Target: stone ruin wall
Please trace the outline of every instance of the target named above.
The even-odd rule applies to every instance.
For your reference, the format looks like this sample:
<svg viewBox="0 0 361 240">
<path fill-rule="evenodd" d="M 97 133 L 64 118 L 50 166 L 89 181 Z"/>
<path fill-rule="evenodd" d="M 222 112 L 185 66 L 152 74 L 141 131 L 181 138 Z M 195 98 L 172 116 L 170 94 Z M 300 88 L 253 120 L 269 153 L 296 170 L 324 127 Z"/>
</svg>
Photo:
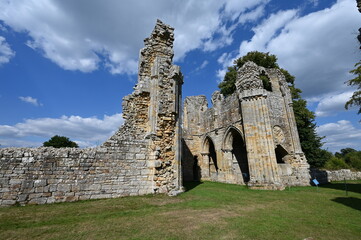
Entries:
<svg viewBox="0 0 361 240">
<path fill-rule="evenodd" d="M 8 148 L 0 149 L 0 206 L 36 204 L 103 198 L 108 198 L 155 193 L 166 193 L 173 195 L 182 191 L 180 168 L 180 124 L 179 109 L 181 98 L 182 75 L 178 66 L 172 65 L 173 51 L 174 29 L 158 20 L 156 25 L 150 37 L 145 40 L 145 47 L 140 51 L 138 84 L 134 87 L 134 92 L 123 99 L 123 115 L 125 122 L 113 136 L 99 147 L 84 149 L 65 148 L 61 149 L 49 148 Z"/>
<path fill-rule="evenodd" d="M 361 171 L 351 171 L 350 169 L 332 170 L 333 171 L 316 169 L 312 168 L 310 172 L 312 180 L 313 179 L 317 179 L 320 184 L 324 184 L 335 181 L 354 180 L 361 180 Z"/>
<path fill-rule="evenodd" d="M 23 205 L 28 204 L 39 204 L 80 200 L 137 195 L 152 193 L 152 166 L 149 165 L 146 159 L 147 153 L 147 147 L 146 142 L 123 142 L 122 147 L 115 151 L 107 148 L 101 147 L 90 149 L 79 149 L 65 148 L 61 149 L 49 148 L 7 148 L 0 151 L 1 166 L 0 177 L 0 205 L 5 206 L 17 204 Z"/>
<path fill-rule="evenodd" d="M 188 180 L 192 180 L 197 178 L 223 182 L 252 185 L 252 176 L 254 182 L 252 187 L 267 189 L 282 189 L 282 185 L 309 185 L 308 165 L 300 146 L 297 129 L 292 108 L 292 101 L 290 91 L 282 73 L 276 69 L 265 69 L 252 63 L 248 63 L 238 71 L 237 91 L 226 98 L 217 91 L 211 96 L 212 107 L 208 108 L 206 96 L 195 96 L 186 98 L 184 104 L 184 118 L 183 155 L 184 161 L 182 162 L 184 178 Z M 248 171 L 249 179 L 244 178 L 241 163 L 234 152 L 238 148 L 244 155 L 240 158 L 248 158 Z M 272 92 L 264 90 L 258 75 L 262 72 L 268 76 L 272 85 Z M 210 157 L 209 142 L 213 143 L 215 150 L 214 156 Z M 238 141 L 239 146 L 232 146 L 232 140 L 237 137 L 244 141 Z M 217 171 L 214 166 L 215 158 L 217 162 Z M 199 163 L 196 167 L 195 160 Z"/>
</svg>

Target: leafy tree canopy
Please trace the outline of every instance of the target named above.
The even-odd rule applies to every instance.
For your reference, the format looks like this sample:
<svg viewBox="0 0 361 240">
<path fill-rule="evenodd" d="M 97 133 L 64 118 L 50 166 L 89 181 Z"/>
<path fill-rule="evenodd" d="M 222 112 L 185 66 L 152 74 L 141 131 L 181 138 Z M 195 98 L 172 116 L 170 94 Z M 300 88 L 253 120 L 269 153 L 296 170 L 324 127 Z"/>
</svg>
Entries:
<svg viewBox="0 0 361 240">
<path fill-rule="evenodd" d="M 361 152 L 351 148 L 345 148 L 340 150 L 340 152 L 336 152 L 334 156 L 329 160 L 325 163 L 325 168 L 330 170 L 347 169 L 352 169 L 360 171 L 361 169 Z"/>
<path fill-rule="evenodd" d="M 302 148 L 310 165 L 314 167 L 322 167 L 328 159 L 330 159 L 333 155 L 327 151 L 322 149 L 322 137 L 318 136 L 316 132 L 315 116 L 313 112 L 307 109 L 307 104 L 306 100 L 302 99 L 301 96 L 302 91 L 294 86 L 295 78 L 288 71 L 279 67 L 276 56 L 268 53 L 253 51 L 234 61 L 234 65 L 228 68 L 228 71 L 225 76 L 223 81 L 218 86 L 222 94 L 225 96 L 231 95 L 236 89 L 235 85 L 237 74 L 237 70 L 243 66 L 248 61 L 252 61 L 258 65 L 267 68 L 278 68 L 283 73 L 291 91 L 293 102 L 293 107 Z M 262 79 L 265 89 L 269 88 L 268 83 L 270 86 L 269 79 L 261 75 L 260 78 Z"/>
<path fill-rule="evenodd" d="M 74 141 L 69 140 L 69 138 L 62 136 L 55 135 L 49 140 L 43 143 L 43 146 L 46 147 L 63 148 L 67 147 L 78 148 L 78 147 L 77 143 L 73 142 Z"/>
<path fill-rule="evenodd" d="M 361 112 L 361 59 L 359 62 L 355 64 L 355 67 L 357 67 L 349 72 L 353 74 L 357 76 L 356 77 L 350 80 L 346 81 L 346 84 L 350 86 L 354 86 L 358 88 L 357 89 L 353 94 L 349 100 L 349 101 L 346 102 L 345 107 L 347 109 L 348 109 L 353 106 L 357 106 L 359 107 L 358 114 L 360 114 Z"/>
</svg>

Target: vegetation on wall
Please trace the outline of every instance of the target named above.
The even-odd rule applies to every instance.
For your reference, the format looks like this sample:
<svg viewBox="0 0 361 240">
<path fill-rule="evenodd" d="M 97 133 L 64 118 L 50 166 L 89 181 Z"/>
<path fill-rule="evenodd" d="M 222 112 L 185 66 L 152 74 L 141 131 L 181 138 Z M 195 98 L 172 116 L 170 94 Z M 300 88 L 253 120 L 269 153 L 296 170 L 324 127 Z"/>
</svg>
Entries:
<svg viewBox="0 0 361 240">
<path fill-rule="evenodd" d="M 253 51 L 234 61 L 234 65 L 228 68 L 228 71 L 225 76 L 223 81 L 218 86 L 222 94 L 226 96 L 231 95 L 236 89 L 235 85 L 238 69 L 242 67 L 247 61 L 251 61 L 262 67 L 269 68 L 277 68 L 281 70 L 284 75 L 286 80 L 289 85 L 291 91 L 295 116 L 301 144 L 303 150 L 310 165 L 314 167 L 321 167 L 332 157 L 332 153 L 320 148 L 323 146 L 322 139 L 323 137 L 318 136 L 316 130 L 315 117 L 314 113 L 307 108 L 307 103 L 300 95 L 302 91 L 294 86 L 295 78 L 288 71 L 279 67 L 276 56 L 268 53 Z M 261 76 L 265 89 L 270 90 L 270 83 L 268 78 L 262 77 Z"/>
</svg>

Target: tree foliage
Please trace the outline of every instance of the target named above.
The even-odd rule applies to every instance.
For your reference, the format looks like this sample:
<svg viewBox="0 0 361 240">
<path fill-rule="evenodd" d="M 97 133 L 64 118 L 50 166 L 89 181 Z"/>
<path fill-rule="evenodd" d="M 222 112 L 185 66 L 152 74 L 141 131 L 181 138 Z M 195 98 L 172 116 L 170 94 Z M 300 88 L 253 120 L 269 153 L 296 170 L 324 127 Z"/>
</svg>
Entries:
<svg viewBox="0 0 361 240">
<path fill-rule="evenodd" d="M 69 147 L 74 148 L 78 148 L 78 147 L 77 143 L 73 142 L 74 141 L 69 140 L 69 138 L 62 136 L 55 135 L 49 140 L 43 143 L 43 146 L 46 147 L 62 148 Z"/>
<path fill-rule="evenodd" d="M 361 169 L 361 152 L 351 148 L 345 148 L 340 150 L 340 152 L 336 152 L 334 156 L 329 160 L 325 163 L 325 168 L 330 170 L 347 169 L 352 169 L 360 171 Z"/>
<path fill-rule="evenodd" d="M 357 89 L 353 94 L 349 100 L 349 101 L 346 102 L 345 107 L 347 109 L 348 109 L 353 106 L 357 106 L 359 107 L 358 114 L 360 114 L 361 112 L 361 59 L 359 62 L 355 64 L 355 69 L 354 69 L 349 72 L 357 76 L 356 77 L 350 80 L 346 81 L 346 84 L 350 86 L 354 86 L 358 88 Z"/>
<path fill-rule="evenodd" d="M 234 61 L 234 66 L 229 67 L 224 79 L 218 86 L 222 94 L 226 96 L 231 95 L 236 89 L 235 85 L 238 69 L 242 67 L 247 61 L 252 61 L 258 65 L 267 68 L 278 68 L 283 73 L 291 91 L 293 103 L 293 107 L 302 148 L 310 165 L 314 167 L 322 167 L 328 159 L 332 158 L 332 154 L 325 150 L 321 149 L 322 145 L 322 137 L 318 136 L 316 132 L 315 116 L 313 112 L 307 109 L 307 102 L 301 96 L 302 91 L 294 86 L 295 78 L 288 71 L 279 67 L 276 56 L 271 54 L 254 51 L 255 52 L 250 52 L 246 55 Z M 269 88 L 266 84 L 270 84 L 269 79 L 263 78 L 263 80 L 261 75 L 261 78 L 266 89 Z"/>
</svg>

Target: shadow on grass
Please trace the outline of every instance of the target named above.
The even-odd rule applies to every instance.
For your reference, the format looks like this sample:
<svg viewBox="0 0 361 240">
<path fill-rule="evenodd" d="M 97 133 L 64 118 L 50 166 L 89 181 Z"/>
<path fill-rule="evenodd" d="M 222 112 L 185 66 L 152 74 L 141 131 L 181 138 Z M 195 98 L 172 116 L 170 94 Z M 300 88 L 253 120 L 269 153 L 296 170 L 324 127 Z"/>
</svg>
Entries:
<svg viewBox="0 0 361 240">
<path fill-rule="evenodd" d="M 183 185 L 185 189 L 185 192 L 187 192 L 195 188 L 201 184 L 203 184 L 202 182 L 196 181 L 186 181 L 182 183 L 184 184 Z"/>
<path fill-rule="evenodd" d="M 332 199 L 332 201 L 343 204 L 344 205 L 360 211 L 361 211 L 361 199 L 353 197 L 338 197 L 334 199 Z"/>
<path fill-rule="evenodd" d="M 337 182 L 339 183 L 330 183 L 322 185 L 319 186 L 322 188 L 326 188 L 339 190 L 344 191 L 346 187 L 348 192 L 353 192 L 361 194 L 361 184 L 359 183 L 345 183 L 347 184 L 343 183 Z"/>
</svg>

